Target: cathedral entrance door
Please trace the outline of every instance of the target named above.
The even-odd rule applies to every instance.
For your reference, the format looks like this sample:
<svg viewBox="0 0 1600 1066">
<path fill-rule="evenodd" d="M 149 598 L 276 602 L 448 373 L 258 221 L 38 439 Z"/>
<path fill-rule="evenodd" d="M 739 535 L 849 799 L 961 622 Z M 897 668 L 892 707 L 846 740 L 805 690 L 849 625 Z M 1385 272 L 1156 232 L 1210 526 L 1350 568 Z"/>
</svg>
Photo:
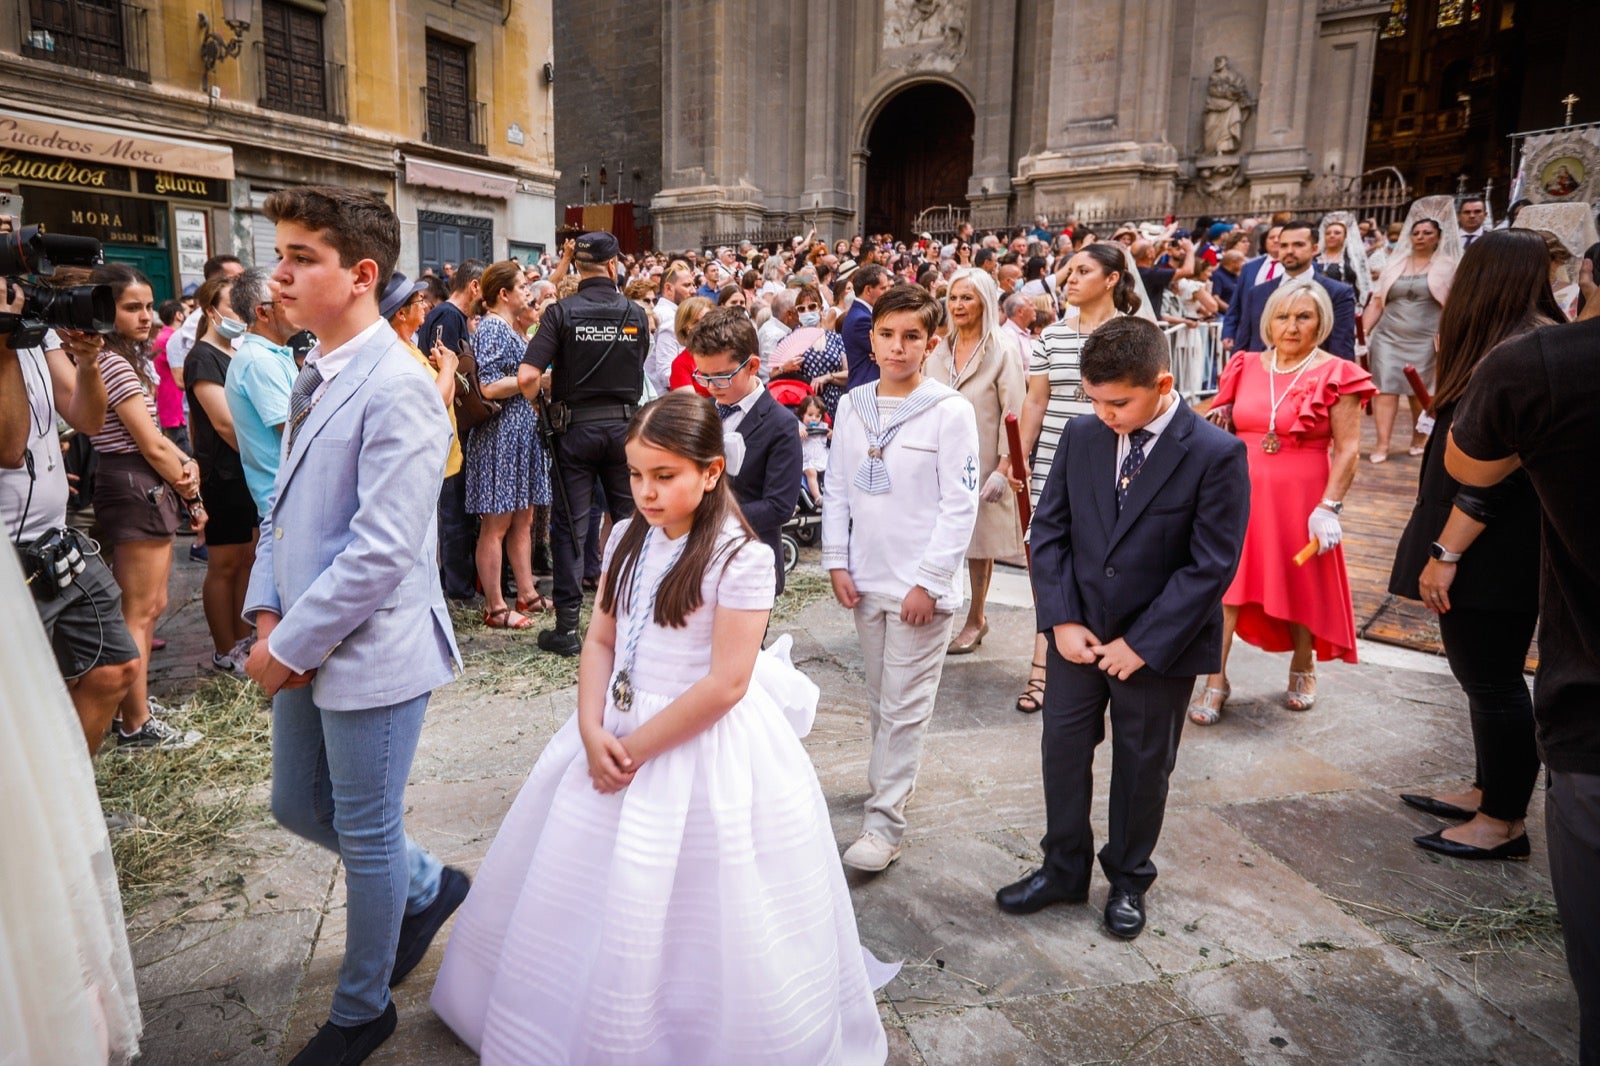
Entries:
<svg viewBox="0 0 1600 1066">
<path fill-rule="evenodd" d="M 874 120 L 867 137 L 868 158 L 866 179 L 865 230 L 870 233 L 892 232 L 898 239 L 913 240 L 913 219 L 926 208 L 948 204 L 964 207 L 973 166 L 974 112 L 962 94 L 945 84 L 927 83 L 909 87 L 890 99 Z"/>
</svg>

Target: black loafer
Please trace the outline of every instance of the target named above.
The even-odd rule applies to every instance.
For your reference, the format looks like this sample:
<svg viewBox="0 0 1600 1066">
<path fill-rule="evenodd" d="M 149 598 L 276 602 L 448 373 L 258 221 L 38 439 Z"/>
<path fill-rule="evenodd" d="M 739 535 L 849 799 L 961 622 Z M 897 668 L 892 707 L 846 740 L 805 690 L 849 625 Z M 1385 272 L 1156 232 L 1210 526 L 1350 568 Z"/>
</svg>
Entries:
<svg viewBox="0 0 1600 1066">
<path fill-rule="evenodd" d="M 1415 843 L 1426 850 L 1451 857 L 1470 860 L 1502 860 L 1525 861 L 1531 857 L 1531 846 L 1526 832 L 1493 848 L 1487 849 L 1451 840 L 1442 836 L 1442 830 L 1434 833 L 1413 838 Z"/>
<path fill-rule="evenodd" d="M 1136 938 L 1143 930 L 1146 920 L 1142 894 L 1130 890 L 1112 889 L 1107 902 L 1104 915 L 1106 928 L 1115 936 L 1129 940 Z"/>
<path fill-rule="evenodd" d="M 1415 794 L 1400 794 L 1399 797 L 1404 803 L 1413 808 L 1436 817 L 1465 820 L 1474 817 L 1477 812 L 1460 807 L 1437 799 L 1431 796 Z"/>
<path fill-rule="evenodd" d="M 1028 876 L 997 891 L 996 900 L 999 907 L 1007 913 L 1021 915 L 1034 913 L 1052 904 L 1061 903 L 1081 904 L 1087 901 L 1087 889 L 1074 890 L 1053 879 L 1042 868 Z"/>
<path fill-rule="evenodd" d="M 425 956 L 432 940 L 444 923 L 467 896 L 471 882 L 465 873 L 455 868 L 446 867 L 441 872 L 440 889 L 433 903 L 417 914 L 405 917 L 402 922 L 396 949 L 396 957 L 389 982 L 391 988 L 397 986 Z"/>
<path fill-rule="evenodd" d="M 289 1066 L 354 1066 L 366 1060 L 395 1030 L 397 1023 L 397 1012 L 392 1000 L 380 1016 L 359 1026 L 339 1026 L 330 1021 L 324 1024 L 308 1044 L 290 1061 Z"/>
</svg>

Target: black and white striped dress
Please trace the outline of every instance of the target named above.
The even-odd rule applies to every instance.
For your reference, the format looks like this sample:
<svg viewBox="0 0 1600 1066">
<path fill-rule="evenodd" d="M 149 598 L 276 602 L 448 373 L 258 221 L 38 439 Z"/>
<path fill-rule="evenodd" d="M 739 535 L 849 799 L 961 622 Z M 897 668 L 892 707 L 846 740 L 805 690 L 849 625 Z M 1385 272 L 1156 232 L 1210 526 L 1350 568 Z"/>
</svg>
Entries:
<svg viewBox="0 0 1600 1066">
<path fill-rule="evenodd" d="M 1030 355 L 1029 378 L 1048 375 L 1050 394 L 1033 460 L 1030 490 L 1032 502 L 1036 507 L 1050 470 L 1058 441 L 1068 421 L 1080 415 L 1092 415 L 1092 405 L 1082 391 L 1079 357 L 1088 334 L 1078 332 L 1075 318 L 1047 326 L 1034 344 Z"/>
</svg>

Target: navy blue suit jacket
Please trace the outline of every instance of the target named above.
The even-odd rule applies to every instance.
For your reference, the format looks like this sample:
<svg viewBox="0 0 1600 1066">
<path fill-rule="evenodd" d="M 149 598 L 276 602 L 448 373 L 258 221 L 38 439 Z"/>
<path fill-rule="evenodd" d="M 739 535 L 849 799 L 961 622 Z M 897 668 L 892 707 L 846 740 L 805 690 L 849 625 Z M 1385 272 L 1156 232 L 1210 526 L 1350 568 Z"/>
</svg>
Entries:
<svg viewBox="0 0 1600 1066">
<path fill-rule="evenodd" d="M 1355 359 L 1355 295 L 1352 287 L 1328 277 L 1313 266 L 1315 280 L 1327 291 L 1333 306 L 1334 318 L 1332 331 L 1321 347 L 1332 354 L 1351 360 Z M 1264 351 L 1265 342 L 1260 333 L 1260 320 L 1268 299 L 1279 287 L 1285 276 L 1281 274 L 1277 279 L 1247 288 L 1242 285 L 1233 306 L 1240 307 L 1240 317 L 1234 335 L 1234 351 Z"/>
<path fill-rule="evenodd" d="M 745 414 L 735 431 L 745 441 L 745 454 L 739 474 L 732 478 L 732 487 L 746 519 L 760 539 L 774 550 L 776 562 L 776 590 L 781 593 L 784 586 L 783 555 L 780 538 L 782 526 L 793 516 L 803 485 L 802 450 L 796 417 L 763 389 L 749 412 Z"/>
<path fill-rule="evenodd" d="M 840 333 L 845 349 L 847 364 L 847 391 L 880 379 L 879 369 L 871 354 L 872 309 L 858 298 L 850 306 L 841 325 Z"/>
<path fill-rule="evenodd" d="M 1180 409 L 1150 451 L 1119 514 L 1116 503 L 1117 435 L 1094 416 L 1071 419 L 1063 433 L 1031 526 L 1032 580 L 1035 593 L 1038 631 L 1048 635 L 1057 624 L 1082 624 L 1104 643 L 1123 638 L 1157 676 L 1178 677 L 1211 673 L 1221 668 L 1222 598 L 1237 569 L 1248 519 L 1250 487 L 1245 444 L 1200 417 L 1180 400 Z"/>
<path fill-rule="evenodd" d="M 1233 298 L 1228 301 L 1228 307 L 1224 314 L 1222 336 L 1227 340 L 1235 337 L 1239 329 L 1241 305 L 1245 291 L 1255 286 L 1257 274 L 1268 258 L 1266 255 L 1259 255 L 1247 261 L 1241 269 L 1236 283 Z"/>
</svg>

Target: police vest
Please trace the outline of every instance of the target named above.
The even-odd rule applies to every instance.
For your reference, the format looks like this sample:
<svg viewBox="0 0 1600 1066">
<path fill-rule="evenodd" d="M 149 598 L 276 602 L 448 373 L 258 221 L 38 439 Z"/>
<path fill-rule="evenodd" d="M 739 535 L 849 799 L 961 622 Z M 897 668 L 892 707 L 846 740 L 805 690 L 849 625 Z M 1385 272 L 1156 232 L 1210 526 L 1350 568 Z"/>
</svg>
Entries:
<svg viewBox="0 0 1600 1066">
<path fill-rule="evenodd" d="M 620 295 L 613 301 L 601 302 L 579 295 L 560 301 L 564 322 L 559 353 L 553 363 L 552 398 L 576 406 L 594 403 L 637 404 L 643 391 L 643 369 L 649 346 L 648 325 L 644 313 L 634 302 Z"/>
</svg>

